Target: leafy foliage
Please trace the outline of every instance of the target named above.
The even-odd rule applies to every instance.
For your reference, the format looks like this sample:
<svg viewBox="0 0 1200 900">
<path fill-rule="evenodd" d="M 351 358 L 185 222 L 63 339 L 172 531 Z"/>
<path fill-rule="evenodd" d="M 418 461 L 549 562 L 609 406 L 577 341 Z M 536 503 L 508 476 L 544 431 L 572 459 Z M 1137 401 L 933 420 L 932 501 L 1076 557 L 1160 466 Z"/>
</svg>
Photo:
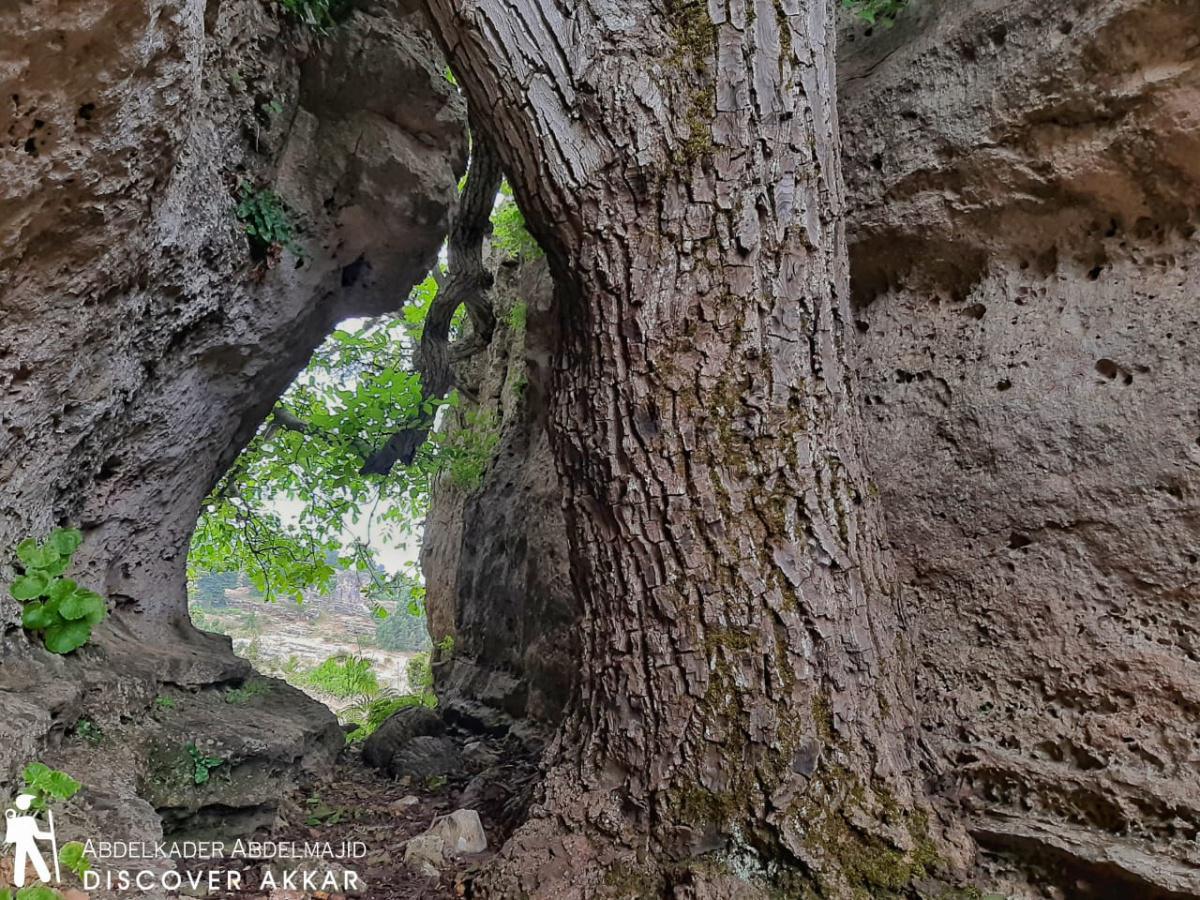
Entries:
<svg viewBox="0 0 1200 900">
<path fill-rule="evenodd" d="M 91 746 L 96 747 L 103 743 L 104 737 L 102 729 L 91 721 L 85 718 L 81 718 L 76 723 L 74 730 L 76 735 Z"/>
<path fill-rule="evenodd" d="M 415 609 L 408 604 L 412 601 L 399 602 L 394 611 L 388 614 L 377 623 L 375 635 L 377 645 L 383 649 L 395 651 L 417 651 L 427 649 L 430 643 L 424 616 L 418 603 Z"/>
<path fill-rule="evenodd" d="M 346 719 L 358 726 L 348 734 L 348 741 L 355 742 L 364 739 L 372 734 L 392 715 L 399 710 L 416 706 L 435 707 L 437 702 L 433 693 L 426 692 L 421 694 L 414 694 L 366 699 L 348 708 L 344 714 Z"/>
<path fill-rule="evenodd" d="M 511 259 L 534 259 L 543 255 L 543 251 L 527 229 L 525 217 L 515 201 L 510 185 L 505 180 L 501 185 L 501 195 L 491 216 L 493 230 L 492 237 L 492 245 L 505 256 Z"/>
<path fill-rule="evenodd" d="M 504 320 L 507 326 L 512 330 L 516 332 L 522 332 L 526 329 L 528 311 L 526 302 L 516 302 L 507 311 L 504 316 Z"/>
<path fill-rule="evenodd" d="M 893 24 L 896 18 L 908 3 L 908 0 L 842 0 L 842 5 L 853 12 L 858 17 L 870 24 L 878 24 L 889 27 Z"/>
<path fill-rule="evenodd" d="M 226 760 L 218 757 L 207 756 L 199 750 L 194 742 L 186 744 L 185 749 L 192 763 L 192 775 L 195 785 L 200 786 L 210 781 L 210 775 L 213 770 L 225 764 Z"/>
<path fill-rule="evenodd" d="M 22 792 L 33 796 L 32 809 L 39 811 L 45 810 L 51 802 L 69 800 L 82 788 L 81 784 L 65 772 L 54 770 L 39 761 L 26 766 L 23 772 L 24 785 Z"/>
<path fill-rule="evenodd" d="M 85 873 L 91 869 L 91 864 L 86 852 L 84 844 L 78 841 L 72 841 L 64 844 L 59 851 L 59 861 L 63 867 L 72 872 L 81 879 Z"/>
<path fill-rule="evenodd" d="M 437 464 L 425 452 L 413 467 L 397 467 L 386 480 L 360 475 L 364 459 L 396 431 L 418 420 L 423 408 L 419 377 L 408 372 L 413 321 L 393 318 L 362 322 L 333 332 L 283 398 L 280 407 L 305 426 L 302 431 L 282 424 L 278 416 L 267 421 L 207 501 L 192 542 L 189 573 L 194 580 L 213 572 L 244 570 L 254 587 L 270 601 L 283 594 L 301 602 L 306 588 L 325 593 L 332 589 L 338 566 L 380 575 L 370 545 L 378 539 L 394 546 L 403 543 L 409 522 L 422 518 L 427 501 L 428 481 Z M 346 528 L 353 523 L 365 524 L 366 539 L 347 539 Z M 279 511 L 282 502 L 297 510 L 288 521 Z"/>
<path fill-rule="evenodd" d="M 42 542 L 29 538 L 17 545 L 16 555 L 22 574 L 14 580 L 10 588 L 11 595 L 23 604 L 22 624 L 25 629 L 42 636 L 45 647 L 53 653 L 68 654 L 87 643 L 94 627 L 104 619 L 107 613 L 107 606 L 103 597 L 93 591 L 79 586 L 75 581 L 61 577 L 82 542 L 82 534 L 76 529 L 58 529 Z"/>
<path fill-rule="evenodd" d="M 335 26 L 350 5 L 346 0 L 279 0 L 282 6 L 301 23 L 321 33 L 326 32 Z"/>
<path fill-rule="evenodd" d="M 280 402 L 276 415 L 268 420 L 207 500 L 192 541 L 188 575 L 194 583 L 210 573 L 245 571 L 253 587 L 269 601 L 285 595 L 302 603 L 304 590 L 330 591 L 339 566 L 369 574 L 382 599 L 391 589 L 372 549 L 378 544 L 403 545 L 427 508 L 430 478 L 446 470 L 454 482 L 469 489 L 478 483 L 499 437 L 494 419 L 463 410 L 457 393 L 436 401 L 423 401 L 419 376 L 411 372 L 411 356 L 438 285 L 432 277 L 416 287 L 399 317 L 347 322 L 326 340 Z M 385 480 L 360 474 L 365 459 L 396 432 L 419 422 L 444 406 L 468 426 L 451 434 L 435 433 L 410 466 L 396 466 Z M 280 514 L 282 503 L 296 511 L 287 517 Z M 360 536 L 348 536 L 353 525 Z"/>
<path fill-rule="evenodd" d="M 471 491 L 479 487 L 500 439 L 499 423 L 494 413 L 478 410 L 463 410 L 460 419 L 462 427 L 435 433 L 430 436 L 430 443 L 435 449 L 439 463 L 439 468 L 447 472 L 451 482 L 462 490 Z"/>
<path fill-rule="evenodd" d="M 433 679 L 430 654 L 426 652 L 416 655 L 407 662 L 406 673 L 410 691 L 420 694 L 432 692 Z"/>
<path fill-rule="evenodd" d="M 288 208 L 278 194 L 268 188 L 256 188 L 248 182 L 242 180 L 238 186 L 238 203 L 235 212 L 250 243 L 253 256 L 257 259 L 266 260 L 271 264 L 278 260 L 282 250 L 286 249 L 298 256 L 303 256 L 303 250 L 295 241 L 295 230 Z"/>
<path fill-rule="evenodd" d="M 57 891 L 42 884 L 25 886 L 14 893 L 10 888 L 0 888 L 0 900 L 62 900 L 62 895 Z"/>
<path fill-rule="evenodd" d="M 304 677 L 305 684 L 334 697 L 341 699 L 378 695 L 381 689 L 371 660 L 365 657 L 354 655 L 338 655 L 327 659 Z"/>
</svg>

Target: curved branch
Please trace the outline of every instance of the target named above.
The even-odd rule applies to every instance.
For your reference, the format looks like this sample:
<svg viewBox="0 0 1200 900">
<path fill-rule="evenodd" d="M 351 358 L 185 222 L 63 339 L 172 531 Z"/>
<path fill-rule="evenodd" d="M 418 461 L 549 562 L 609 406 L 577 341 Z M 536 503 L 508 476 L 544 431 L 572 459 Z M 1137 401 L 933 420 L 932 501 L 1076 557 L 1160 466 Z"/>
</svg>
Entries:
<svg viewBox="0 0 1200 900">
<path fill-rule="evenodd" d="M 414 364 L 422 379 L 423 399 L 443 397 L 455 385 L 451 358 L 460 359 L 478 352 L 490 344 L 495 325 L 490 293 L 493 277 L 484 265 L 483 256 L 484 241 L 491 229 L 490 218 L 503 175 L 495 147 L 475 130 L 469 174 L 448 239 L 448 275 L 441 281 L 427 316 Z M 381 448 L 367 458 L 360 474 L 387 475 L 397 462 L 410 464 L 432 428 L 433 416 L 426 416 L 417 424 L 394 434 Z M 460 305 L 465 305 L 472 324 L 472 336 L 451 347 L 449 337 L 453 315 Z"/>
</svg>

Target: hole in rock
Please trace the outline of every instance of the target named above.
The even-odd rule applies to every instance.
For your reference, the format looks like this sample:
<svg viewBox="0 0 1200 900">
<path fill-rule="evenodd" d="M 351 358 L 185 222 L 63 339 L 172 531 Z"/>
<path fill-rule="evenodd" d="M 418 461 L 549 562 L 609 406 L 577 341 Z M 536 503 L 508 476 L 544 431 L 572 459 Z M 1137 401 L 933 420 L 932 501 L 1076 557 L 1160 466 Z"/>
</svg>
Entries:
<svg viewBox="0 0 1200 900">
<path fill-rule="evenodd" d="M 517 672 L 487 672 L 479 663 L 520 655 L 508 645 L 526 640 L 531 616 L 549 620 L 544 610 L 525 610 L 524 584 L 510 584 L 480 563 L 481 585 L 455 585 L 460 559 L 491 539 L 507 558 L 486 563 L 516 577 L 506 555 L 535 556 L 513 525 L 471 523 L 465 499 L 491 485 L 501 494 L 526 461 L 500 444 L 505 411 L 523 397 L 530 374 L 523 353 L 499 354 L 506 369 L 495 385 L 427 399 L 412 366 L 420 335 L 440 320 L 430 311 L 441 284 L 448 283 L 444 252 L 439 273 L 415 287 L 403 308 L 386 317 L 341 321 L 267 413 L 252 439 L 214 486 L 202 506 L 188 557 L 189 616 L 196 629 L 225 636 L 253 672 L 244 678 L 237 673 L 203 692 L 220 711 L 224 733 L 271 714 L 345 744 L 331 779 L 308 789 L 303 815 L 270 832 L 277 840 L 364 840 L 375 853 L 395 846 L 425 830 L 435 815 L 466 808 L 478 813 L 491 850 L 522 820 L 533 786 L 540 741 L 513 734 L 530 706 L 556 723 L 566 698 L 538 696 Z M 514 291 L 521 274 L 497 278 L 494 341 L 526 341 L 526 301 Z M 441 608 L 427 611 L 418 554 L 429 520 L 452 514 L 463 518 L 452 541 L 443 525 L 432 565 Z M 160 808 L 170 829 L 182 835 L 216 827 L 213 816 L 241 829 L 255 824 L 209 805 L 199 810 Z M 515 204 L 503 194 L 493 214 L 498 243 L 523 241 L 518 257 L 536 245 L 511 214 Z M 559 650 L 539 652 L 539 677 L 570 691 L 576 657 Z M 472 338 L 471 321 L 461 305 L 449 318 L 450 349 Z M 197 715 L 187 692 L 171 690 L 157 716 Z M 360 257 L 336 275 L 347 288 L 369 276 L 370 264 Z M 385 880 L 418 878 L 396 853 Z M 382 452 L 400 438 L 405 449 L 383 464 Z M 481 611 L 462 599 L 469 592 L 489 605 Z M 567 673 L 540 674 L 552 664 L 568 666 Z"/>
</svg>

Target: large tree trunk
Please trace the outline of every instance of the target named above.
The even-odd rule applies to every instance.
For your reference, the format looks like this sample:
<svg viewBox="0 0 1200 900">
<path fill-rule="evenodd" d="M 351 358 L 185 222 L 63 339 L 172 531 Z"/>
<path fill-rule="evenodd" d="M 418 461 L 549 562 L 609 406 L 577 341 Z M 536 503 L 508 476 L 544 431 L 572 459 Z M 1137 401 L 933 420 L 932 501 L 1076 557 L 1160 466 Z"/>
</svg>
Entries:
<svg viewBox="0 0 1200 900">
<path fill-rule="evenodd" d="M 843 336 L 849 298 L 833 70 L 832 9 L 828 0 L 703 4 L 687 0 L 642 0 L 617 7 L 594 0 L 568 8 L 549 0 L 429 0 L 433 19 L 478 115 L 500 149 L 531 226 L 551 256 L 562 327 L 551 430 L 566 494 L 574 578 L 584 606 L 581 696 L 553 751 L 543 799 L 490 877 L 497 894 L 585 895 L 602 883 L 621 895 L 732 889 L 732 872 L 799 893 L 815 887 L 834 893 L 899 887 L 913 875 L 930 847 L 928 825 L 913 796 L 907 735 L 912 724 L 902 628 L 872 490 L 862 471 Z"/>
</svg>

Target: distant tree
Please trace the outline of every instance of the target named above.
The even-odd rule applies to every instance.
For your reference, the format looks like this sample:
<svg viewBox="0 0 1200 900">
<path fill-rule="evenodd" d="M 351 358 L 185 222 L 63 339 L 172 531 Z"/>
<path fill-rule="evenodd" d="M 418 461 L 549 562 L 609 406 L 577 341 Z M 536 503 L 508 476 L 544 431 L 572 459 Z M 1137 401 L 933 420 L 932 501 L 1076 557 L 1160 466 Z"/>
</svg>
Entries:
<svg viewBox="0 0 1200 900">
<path fill-rule="evenodd" d="M 223 607 L 227 605 L 226 591 L 238 589 L 240 582 L 240 575 L 236 572 L 215 572 L 199 576 L 194 583 L 193 598 L 203 606 L 212 607 Z"/>
<path fill-rule="evenodd" d="M 378 623 L 376 630 L 376 638 L 379 645 L 384 649 L 396 651 L 422 651 L 430 649 L 431 643 L 424 617 L 412 615 L 404 604 L 397 606 L 396 610 Z"/>
</svg>

